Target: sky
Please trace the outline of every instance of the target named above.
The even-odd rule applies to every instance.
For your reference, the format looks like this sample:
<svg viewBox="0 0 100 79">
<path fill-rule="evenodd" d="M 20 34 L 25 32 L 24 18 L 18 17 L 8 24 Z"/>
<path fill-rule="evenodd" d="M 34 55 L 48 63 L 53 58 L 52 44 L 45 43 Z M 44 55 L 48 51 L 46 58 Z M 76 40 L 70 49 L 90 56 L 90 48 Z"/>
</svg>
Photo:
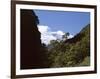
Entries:
<svg viewBox="0 0 100 79">
<path fill-rule="evenodd" d="M 69 38 L 71 38 L 75 35 L 80 32 L 82 28 L 86 26 L 86 25 L 90 23 L 90 13 L 88 12 L 75 12 L 63 11 L 59 11 L 43 10 L 34 10 L 39 19 L 39 23 L 40 22 L 38 26 L 39 30 L 41 33 L 41 39 L 43 43 L 48 44 L 50 43 L 50 40 L 55 40 L 60 39 L 63 37 L 61 36 L 68 32 L 70 33 Z"/>
</svg>

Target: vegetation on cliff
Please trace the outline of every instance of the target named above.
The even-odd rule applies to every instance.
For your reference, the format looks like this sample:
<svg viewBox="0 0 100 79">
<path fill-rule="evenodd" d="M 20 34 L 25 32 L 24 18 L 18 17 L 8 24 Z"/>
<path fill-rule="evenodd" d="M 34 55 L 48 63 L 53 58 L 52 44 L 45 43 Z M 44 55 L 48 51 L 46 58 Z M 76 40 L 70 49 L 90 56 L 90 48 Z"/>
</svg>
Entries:
<svg viewBox="0 0 100 79">
<path fill-rule="evenodd" d="M 45 51 L 48 53 L 47 54 L 46 57 L 47 55 L 47 60 L 49 61 L 46 61 L 49 68 L 50 67 L 68 67 L 83 66 L 89 66 L 90 64 L 90 33 L 89 35 L 90 31 L 90 24 L 88 24 L 88 25 L 84 27 L 81 31 L 72 38 L 68 39 L 67 38 L 68 33 L 67 32 L 65 36 L 63 36 L 63 39 L 59 41 L 57 40 L 52 40 L 49 45 L 48 45 L 46 49 L 49 49 Z M 62 40 L 65 39 L 67 40 Z"/>
</svg>

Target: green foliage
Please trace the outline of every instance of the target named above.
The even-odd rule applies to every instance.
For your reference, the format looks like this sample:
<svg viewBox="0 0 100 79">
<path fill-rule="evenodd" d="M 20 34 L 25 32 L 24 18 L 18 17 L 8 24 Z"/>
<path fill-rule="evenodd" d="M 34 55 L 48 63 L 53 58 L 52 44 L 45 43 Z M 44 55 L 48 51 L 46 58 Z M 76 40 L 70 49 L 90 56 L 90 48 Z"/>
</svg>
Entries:
<svg viewBox="0 0 100 79">
<path fill-rule="evenodd" d="M 81 30 L 80 33 L 75 36 L 78 40 L 75 41 L 77 42 L 70 43 L 69 41 L 65 42 L 64 41 L 64 40 L 59 41 L 57 40 L 52 40 L 48 46 L 49 47 L 48 50 L 48 66 L 51 67 L 66 67 L 81 66 L 86 66 L 90 65 L 90 59 L 89 61 L 90 55 L 90 24 L 89 24 Z M 66 33 L 63 37 L 63 39 L 66 39 L 67 41 L 67 38 L 69 34 L 70 33 Z M 76 38 L 73 38 L 73 42 L 74 40 Z M 77 36 L 79 35 L 82 37 Z"/>
<path fill-rule="evenodd" d="M 69 32 L 66 33 L 61 37 L 66 40 L 67 38 L 68 40 Z"/>
<path fill-rule="evenodd" d="M 90 57 L 88 56 L 86 57 L 85 57 L 83 61 L 78 65 L 80 66 L 89 66 L 90 64 Z"/>
</svg>

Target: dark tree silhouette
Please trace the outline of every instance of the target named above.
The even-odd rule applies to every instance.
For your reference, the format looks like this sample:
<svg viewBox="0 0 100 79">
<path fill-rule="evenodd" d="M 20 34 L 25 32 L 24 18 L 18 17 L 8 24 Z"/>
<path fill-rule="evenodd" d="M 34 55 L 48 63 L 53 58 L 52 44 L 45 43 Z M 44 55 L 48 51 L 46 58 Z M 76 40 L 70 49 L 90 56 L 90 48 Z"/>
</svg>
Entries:
<svg viewBox="0 0 100 79">
<path fill-rule="evenodd" d="M 43 64 L 43 60 L 42 58 L 44 57 L 41 57 L 41 53 L 42 55 L 40 48 L 41 50 L 41 42 L 40 37 L 41 35 L 37 27 L 37 25 L 39 22 L 38 18 L 33 10 L 31 10 L 21 9 L 20 13 L 21 11 L 21 69 L 29 69 L 36 68 L 40 68 L 44 66 Z"/>
</svg>

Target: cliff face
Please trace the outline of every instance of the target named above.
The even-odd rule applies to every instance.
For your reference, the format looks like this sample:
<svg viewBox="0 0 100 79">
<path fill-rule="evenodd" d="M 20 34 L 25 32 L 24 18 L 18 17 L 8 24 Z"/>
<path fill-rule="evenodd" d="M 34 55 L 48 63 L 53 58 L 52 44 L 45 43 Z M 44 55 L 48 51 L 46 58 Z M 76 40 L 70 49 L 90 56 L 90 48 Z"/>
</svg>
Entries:
<svg viewBox="0 0 100 79">
<path fill-rule="evenodd" d="M 21 69 L 25 69 L 38 68 L 42 66 L 41 54 L 39 53 L 41 53 L 40 50 L 41 46 L 40 33 L 37 27 L 38 22 L 39 23 L 38 19 L 33 10 L 31 10 L 21 9 L 20 13 L 21 11 L 21 38 L 20 36 L 21 40 L 20 38 L 21 42 Z"/>
</svg>

